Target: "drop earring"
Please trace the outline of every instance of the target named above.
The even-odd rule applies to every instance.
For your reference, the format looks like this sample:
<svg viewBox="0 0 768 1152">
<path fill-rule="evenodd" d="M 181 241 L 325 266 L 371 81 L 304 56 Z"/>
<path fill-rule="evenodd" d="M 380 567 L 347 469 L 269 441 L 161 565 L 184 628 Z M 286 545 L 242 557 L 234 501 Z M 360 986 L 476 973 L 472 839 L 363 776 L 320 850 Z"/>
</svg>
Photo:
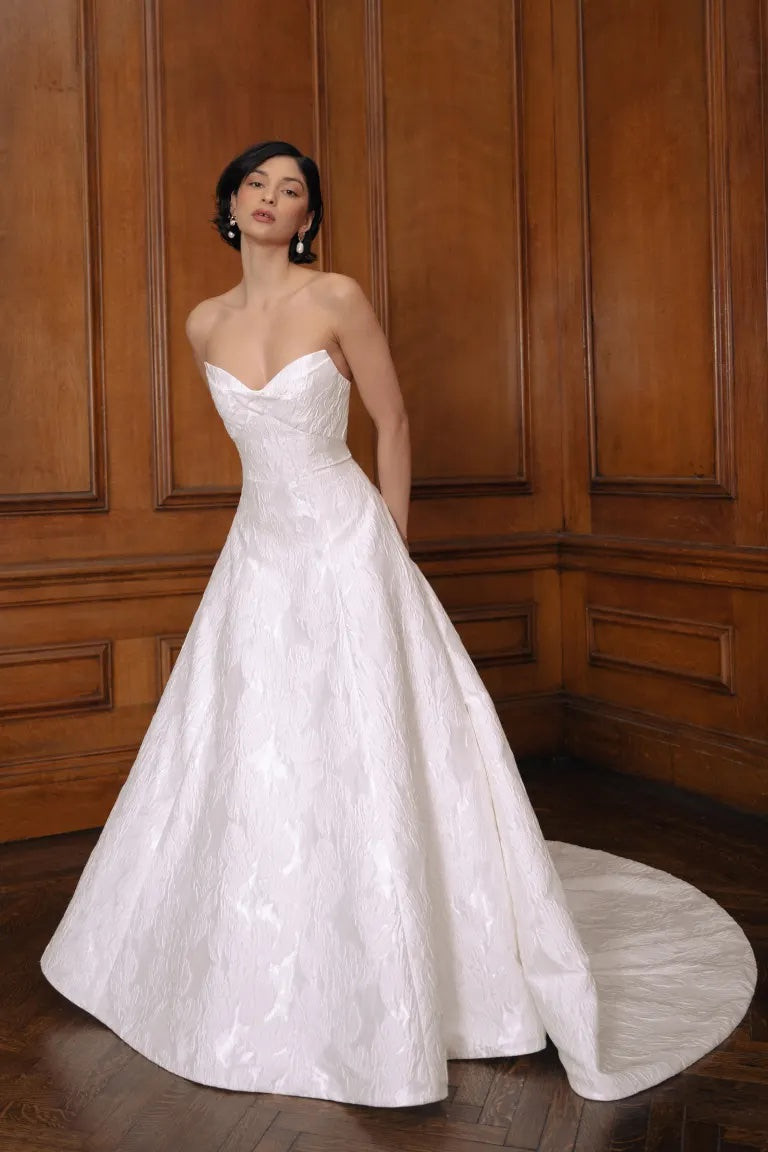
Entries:
<svg viewBox="0 0 768 1152">
<path fill-rule="evenodd" d="M 304 252 L 303 234 L 299 232 L 299 238 L 296 245 L 296 253 L 300 255 Z"/>
<path fill-rule="evenodd" d="M 236 221 L 234 215 L 230 213 L 229 225 L 229 229 L 227 233 L 227 237 L 231 239 L 235 238 L 235 233 L 234 229 L 236 226 Z"/>
</svg>

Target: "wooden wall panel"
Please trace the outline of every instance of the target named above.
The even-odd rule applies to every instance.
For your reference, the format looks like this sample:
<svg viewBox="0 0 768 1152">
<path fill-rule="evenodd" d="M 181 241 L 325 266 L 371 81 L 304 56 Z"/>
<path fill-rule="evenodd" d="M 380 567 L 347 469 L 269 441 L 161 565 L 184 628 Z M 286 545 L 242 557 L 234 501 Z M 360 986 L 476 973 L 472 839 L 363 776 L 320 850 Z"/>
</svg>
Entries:
<svg viewBox="0 0 768 1152">
<path fill-rule="evenodd" d="M 693 724 L 706 720 L 706 727 L 747 734 L 763 727 L 760 711 L 750 713 L 744 706 L 751 691 L 746 680 L 754 652 L 750 650 L 749 639 L 736 628 L 733 589 L 661 582 L 650 584 L 640 578 L 608 576 L 590 572 L 563 575 L 563 611 L 570 624 L 564 640 L 564 682 L 567 692 L 624 706 L 629 702 L 636 709 Z"/>
<path fill-rule="evenodd" d="M 0 838 L 89 826 L 103 819 L 139 745 L 231 520 L 239 485 L 239 463 L 186 346 L 182 322 L 191 305 L 237 280 L 240 265 L 209 225 L 215 179 L 234 153 L 262 138 L 290 138 L 320 161 L 326 205 L 320 266 L 352 274 L 365 286 L 387 331 L 410 413 L 414 451 L 412 550 L 470 649 L 518 754 L 564 750 L 768 811 L 768 677 L 762 651 L 768 628 L 766 178 L 768 0 L 488 0 L 482 15 L 447 0 L 437 21 L 429 0 L 227 0 L 215 10 L 174 0 L 12 1 L 3 7 L 3 59 L 14 115 L 5 125 L 13 176 L 46 158 L 61 188 L 48 205 L 39 168 L 30 205 L 34 236 L 13 232 L 6 248 L 21 277 L 4 349 L 9 367 L 0 478 L 10 532 L 0 534 L 0 685 L 7 711 L 0 754 Z M 353 394 L 349 446 L 370 476 L 375 475 L 373 426 Z M 48 294 L 39 275 L 53 229 L 62 244 Z M 45 146 L 29 153 L 28 114 L 41 124 Z M 67 666 L 58 697 L 49 673 Z"/>
<path fill-rule="evenodd" d="M 555 74 L 557 83 L 559 283 L 566 453 L 565 522 L 570 532 L 764 546 L 768 524 L 762 512 L 768 493 L 764 469 L 756 467 L 753 455 L 768 409 L 758 361 L 765 357 L 764 28 L 762 0 L 688 0 L 676 6 L 661 0 L 618 8 L 604 0 L 556 3 Z"/>
<path fill-rule="evenodd" d="M 591 491 L 682 492 L 730 495 L 733 479 L 732 404 L 732 357 L 724 99 L 725 44 L 722 0 L 632 1 L 619 7 L 605 0 L 589 0 L 581 5 L 579 66 L 582 110 L 583 249 L 587 315 L 587 369 Z M 638 43 L 654 46 L 654 51 L 638 52 Z"/>
<path fill-rule="evenodd" d="M 207 222 L 213 214 L 215 181 L 226 163 L 240 150 L 262 139 L 286 139 L 313 155 L 319 146 L 314 130 L 317 99 L 313 70 L 315 55 L 309 4 L 304 0 L 283 0 L 279 5 L 262 5 L 257 18 L 247 18 L 243 0 L 223 0 L 214 18 L 208 8 L 171 0 L 147 3 L 146 64 L 148 91 L 147 122 L 152 293 L 151 313 L 155 407 L 155 456 L 157 502 L 164 507 L 236 503 L 240 476 L 239 458 L 215 415 L 192 362 L 184 330 L 185 317 L 196 302 L 236 283 L 241 274 L 239 254 L 225 246 Z M 212 21 L 220 29 L 237 29 L 237 52 L 211 51 Z M 270 67 L 257 66 L 268 44 Z"/>
<path fill-rule="evenodd" d="M 457 2 L 443 4 L 438 22 L 428 0 L 390 0 L 369 6 L 378 19 L 384 116 L 371 141 L 381 135 L 382 175 L 386 203 L 384 244 L 389 336 L 409 412 L 414 449 L 413 536 L 434 551 L 455 537 L 490 537 L 557 526 L 559 482 L 559 418 L 551 393 L 556 389 L 556 328 L 541 289 L 553 261 L 554 237 L 545 225 L 552 203 L 551 153 L 541 146 L 541 133 L 551 134 L 551 79 L 542 66 L 551 50 L 547 6 L 524 3 L 489 3 L 480 22 L 476 12 Z M 531 325 L 531 313 L 541 306 L 541 325 Z"/>
<path fill-rule="evenodd" d="M 215 179 L 233 154 L 263 138 L 289 138 L 320 163 L 327 212 L 316 247 L 323 267 L 349 272 L 365 286 L 391 339 L 415 431 L 414 554 L 442 587 L 457 625 L 522 748 L 557 747 L 560 712 L 559 604 L 551 533 L 558 525 L 560 480 L 556 316 L 550 287 L 555 258 L 549 10 L 536 2 L 494 3 L 480 26 L 452 3 L 436 26 L 430 5 L 374 0 L 288 0 L 280 5 L 227 0 L 215 10 L 170 0 L 83 0 L 51 8 L 51 0 L 5 8 L 13 101 L 53 125 L 47 155 L 65 186 L 48 216 L 42 198 L 34 204 L 41 245 L 66 224 L 67 290 L 48 294 L 30 265 L 18 333 L 41 326 L 66 363 L 58 409 L 37 406 L 42 341 L 13 377 L 18 405 L 10 410 L 7 496 L 17 514 L 25 491 L 45 517 L 15 518 L 13 531 L 0 539 L 0 677 L 6 716 L 0 763 L 4 835 L 44 833 L 96 823 L 106 814 L 143 735 L 232 517 L 239 493 L 240 463 L 193 363 L 182 327 L 192 305 L 238 280 L 240 263 L 210 227 Z M 349 441 L 355 457 L 375 477 L 373 427 L 357 395 L 352 396 Z M 26 165 L 28 132 L 13 130 L 15 169 Z M 41 64 L 31 35 L 45 27 Z M 58 695 L 50 679 L 53 666 L 63 669 Z M 36 292 L 45 313 L 35 326 Z M 413 115 L 415 88 L 423 107 Z"/>
<path fill-rule="evenodd" d="M 201 559 L 196 567 L 186 556 L 174 564 L 92 565 L 90 573 L 52 565 L 0 575 L 0 710 L 4 713 L 0 730 L 0 840 L 93 826 L 105 818 L 149 723 L 162 686 L 160 662 L 162 646 L 187 632 L 210 569 L 210 559 Z M 30 637 L 45 637 L 46 644 L 30 643 Z"/>
<path fill-rule="evenodd" d="M 1 286 L 4 321 L 0 345 L 4 371 L 0 452 L 0 513 L 49 512 L 59 508 L 104 509 L 105 503 L 103 402 L 101 380 L 101 313 L 99 189 L 96 119 L 94 107 L 94 26 L 91 0 L 64 0 L 53 7 L 44 0 L 11 0 L 2 10 L 2 148 L 7 170 L 1 189 L 4 226 Z"/>
<path fill-rule="evenodd" d="M 470 571 L 457 571 L 444 564 L 440 574 L 432 577 L 431 582 L 473 658 L 489 690 L 496 700 L 506 696 L 559 691 L 562 677 L 560 637 L 559 583 L 556 571 L 531 566 L 527 570 L 521 563 L 511 570 L 508 566 L 494 570 L 477 563 Z"/>
<path fill-rule="evenodd" d="M 381 6 L 386 126 L 385 143 L 391 340 L 413 420 L 415 454 L 414 493 L 492 488 L 501 493 L 529 489 L 528 378 L 523 332 L 526 324 L 521 148 L 521 118 L 518 7 L 510 4 L 490 4 L 486 20 L 478 21 L 476 12 L 458 0 L 444 2 L 437 22 L 430 0 L 389 0 Z M 485 300 L 486 307 L 471 311 L 472 327 L 467 322 L 473 300 Z M 438 323 L 425 323 L 425 311 L 433 313 Z M 442 435 L 433 435 L 438 421 Z"/>
<path fill-rule="evenodd" d="M 615 668 L 630 672 L 648 673 L 720 692 L 733 693 L 733 625 L 725 623 L 715 624 L 679 617 L 668 617 L 594 604 L 586 604 L 587 660 L 591 667 Z"/>
<path fill-rule="evenodd" d="M 368 294 L 383 326 L 387 329 L 385 270 L 381 263 L 384 251 L 381 231 L 384 215 L 383 191 L 379 174 L 381 114 L 378 12 L 364 0 L 325 0 L 317 9 L 318 57 L 323 83 L 321 134 L 325 164 L 321 171 L 324 198 L 323 247 L 327 267 L 355 277 Z M 375 474 L 375 431 L 355 389 L 350 396 L 348 440 L 356 460 L 372 479 Z M 344 131 L 334 131 L 330 125 L 344 125 Z"/>
<path fill-rule="evenodd" d="M 564 627 L 565 745 L 584 757 L 672 782 L 768 812 L 768 684 L 763 655 L 768 628 L 768 473 L 763 462 L 768 421 L 766 295 L 766 76 L 768 7 L 763 0 L 630 0 L 619 7 L 607 0 L 564 0 L 553 5 L 559 262 L 557 284 L 561 322 L 564 429 L 564 531 L 559 541 Z"/>
<path fill-rule="evenodd" d="M 6 719 L 13 717 L 38 717 L 52 712 L 61 713 L 110 707 L 112 698 L 112 653 L 110 641 L 88 642 L 77 644 L 58 644 L 42 646 L 27 645 L 5 648 L 0 653 L 0 717 Z"/>
</svg>

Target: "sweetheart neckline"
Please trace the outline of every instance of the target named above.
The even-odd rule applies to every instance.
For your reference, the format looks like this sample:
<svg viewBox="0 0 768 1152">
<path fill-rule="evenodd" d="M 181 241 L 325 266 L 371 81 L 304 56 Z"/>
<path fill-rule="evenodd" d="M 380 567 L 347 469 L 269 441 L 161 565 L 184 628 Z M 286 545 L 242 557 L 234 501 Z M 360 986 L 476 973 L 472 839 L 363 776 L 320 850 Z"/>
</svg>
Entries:
<svg viewBox="0 0 768 1152">
<path fill-rule="evenodd" d="M 351 387 L 351 382 L 339 371 L 332 358 L 326 349 L 320 349 L 305 353 L 286 364 L 280 369 L 260 388 L 253 388 L 245 384 L 236 376 L 223 367 L 204 360 L 203 364 L 207 367 L 223 373 L 238 384 L 247 392 L 257 394 L 264 392 L 267 388 L 290 368 L 297 364 L 314 356 L 322 355 L 333 366 L 336 373 L 343 381 Z"/>
</svg>

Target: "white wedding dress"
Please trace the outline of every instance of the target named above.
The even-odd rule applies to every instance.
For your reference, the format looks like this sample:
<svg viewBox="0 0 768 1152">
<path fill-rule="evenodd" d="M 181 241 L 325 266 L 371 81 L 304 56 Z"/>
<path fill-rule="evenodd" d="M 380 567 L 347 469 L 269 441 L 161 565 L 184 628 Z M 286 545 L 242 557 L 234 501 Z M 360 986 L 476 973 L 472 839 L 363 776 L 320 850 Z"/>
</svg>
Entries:
<svg viewBox="0 0 768 1152">
<path fill-rule="evenodd" d="M 346 439 L 350 384 L 321 349 L 293 360 L 257 392 L 214 364 L 205 366 L 213 400 L 243 459 L 243 490 L 234 519 L 142 745 L 41 964 L 49 982 L 151 1061 L 194 1082 L 231 1089 L 300 1095 L 380 1106 L 414 1105 L 447 1096 L 447 1059 L 513 1055 L 540 1050 L 551 1036 L 573 1089 L 584 1097 L 614 1100 L 653 1085 L 700 1058 L 728 1035 L 747 1011 L 757 978 L 754 956 L 741 929 L 722 908 L 693 887 L 663 872 L 606 853 L 544 840 L 491 699 L 441 604 L 406 549 L 380 492 L 351 458 Z"/>
</svg>

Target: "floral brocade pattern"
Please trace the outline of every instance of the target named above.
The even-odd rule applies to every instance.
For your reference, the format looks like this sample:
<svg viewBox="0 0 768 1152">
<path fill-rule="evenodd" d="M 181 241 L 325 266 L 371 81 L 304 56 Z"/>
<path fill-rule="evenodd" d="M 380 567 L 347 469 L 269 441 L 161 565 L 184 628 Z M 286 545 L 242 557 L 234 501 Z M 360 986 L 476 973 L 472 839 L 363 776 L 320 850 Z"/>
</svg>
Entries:
<svg viewBox="0 0 768 1152">
<path fill-rule="evenodd" d="M 215 1087 L 310 1096 L 378 1106 L 412 1105 L 446 1097 L 448 1060 L 536 1052 L 552 1037 L 572 1087 L 583 1096 L 607 1100 L 640 1091 L 692 1063 L 727 1036 L 747 1010 L 756 979 L 754 956 L 739 926 L 706 895 L 668 874 L 605 853 L 544 840 L 490 697 L 441 604 L 404 546 L 384 500 L 352 458 L 346 443 L 350 386 L 323 350 L 294 360 L 257 392 L 215 365 L 206 365 L 212 399 L 243 460 L 243 490 L 231 527 L 133 765 L 40 965 L 48 981 L 150 1060 L 181 1076 Z"/>
</svg>

